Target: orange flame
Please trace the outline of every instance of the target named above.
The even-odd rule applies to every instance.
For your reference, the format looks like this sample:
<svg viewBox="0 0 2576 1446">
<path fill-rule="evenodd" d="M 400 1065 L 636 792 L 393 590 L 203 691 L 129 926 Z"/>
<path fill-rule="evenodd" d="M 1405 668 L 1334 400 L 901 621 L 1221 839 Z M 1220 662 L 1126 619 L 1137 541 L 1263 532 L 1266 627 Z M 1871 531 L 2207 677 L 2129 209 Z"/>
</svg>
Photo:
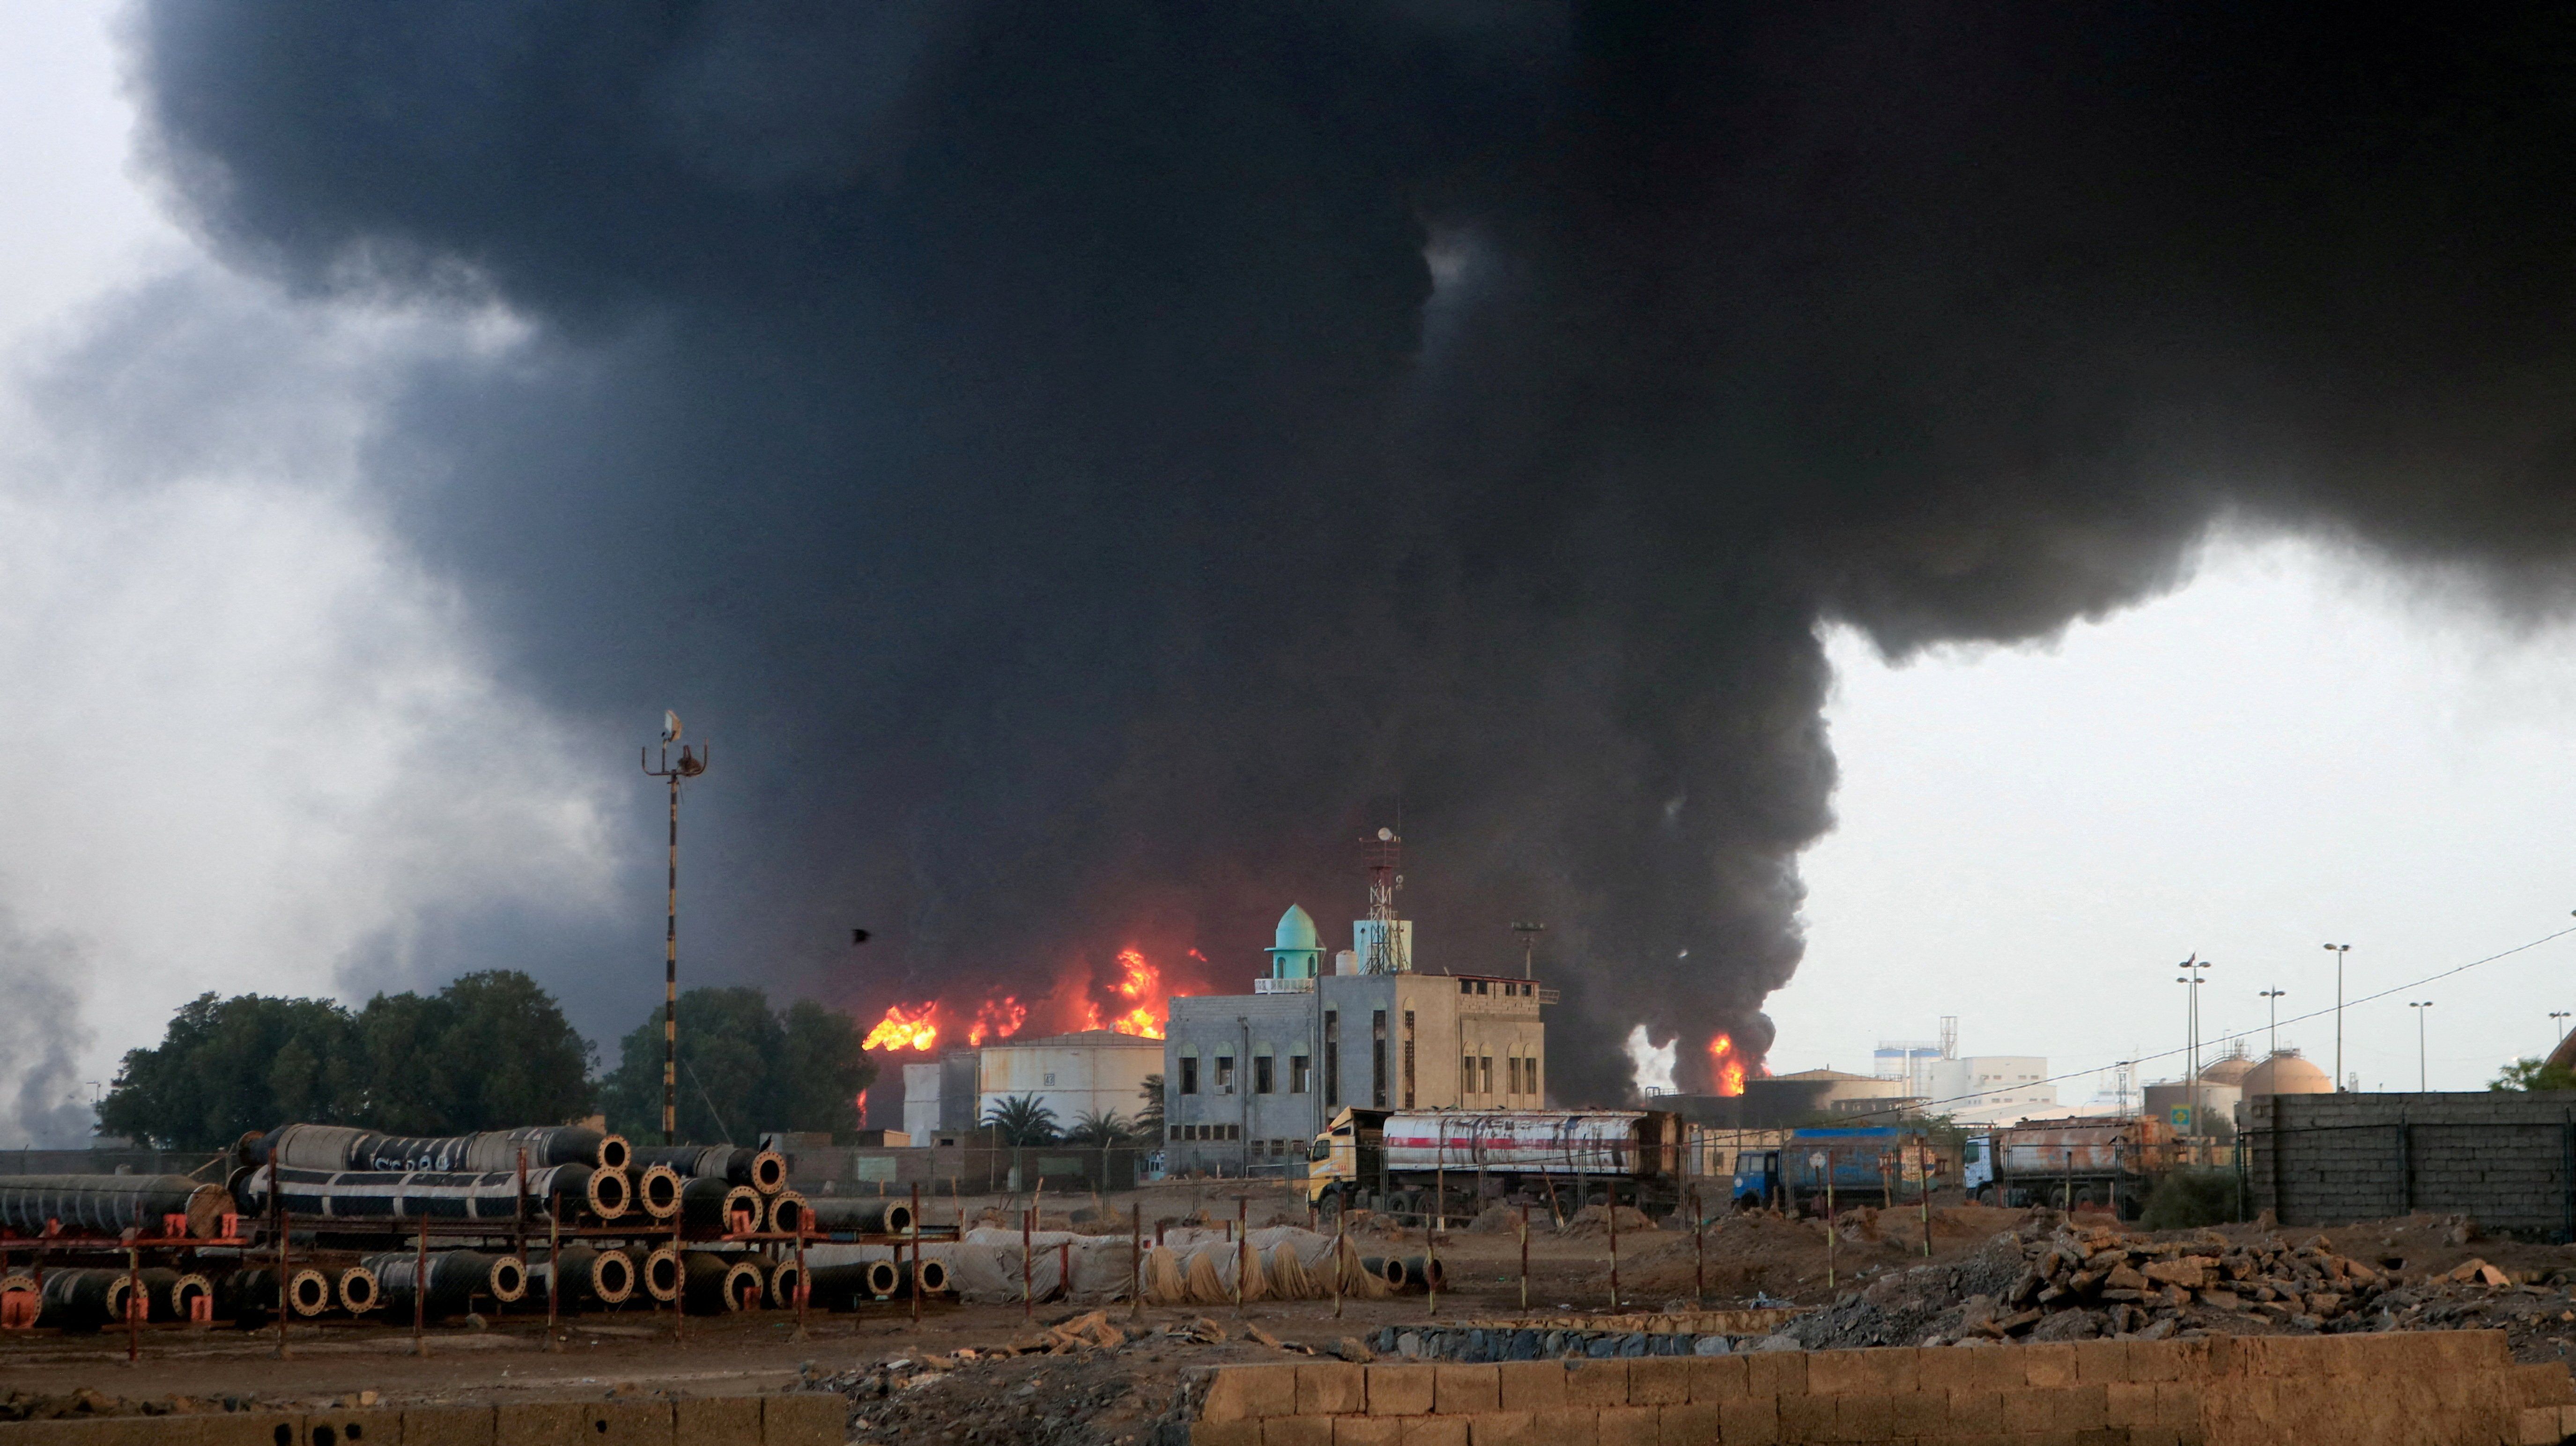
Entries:
<svg viewBox="0 0 2576 1446">
<path fill-rule="evenodd" d="M 1113 1013 L 1105 1018 L 1099 1003 L 1086 1004 L 1087 1028 L 1104 1029 L 1146 1038 L 1163 1039 L 1169 996 L 1162 983 L 1160 973 L 1137 948 L 1127 948 L 1117 956 L 1122 972 L 1121 980 L 1110 986 Z"/>
<path fill-rule="evenodd" d="M 938 1006 L 935 1000 L 909 1006 L 899 1003 L 890 1007 L 884 1017 L 863 1040 L 862 1048 L 897 1050 L 906 1048 L 927 1052 L 934 1048 L 939 1033 L 936 1020 Z"/>
<path fill-rule="evenodd" d="M 867 1128 L 867 1090 L 862 1089 L 854 1096 L 854 1105 L 859 1127 L 863 1129 Z"/>
<path fill-rule="evenodd" d="M 1010 994 L 985 1000 L 979 1007 L 974 1022 L 969 1026 L 967 1040 L 969 1046 L 980 1046 L 988 1038 L 1008 1037 L 1016 1032 L 1026 1020 L 1028 1010 Z"/>
<path fill-rule="evenodd" d="M 1728 1097 L 1739 1096 L 1744 1092 L 1747 1074 L 1747 1067 L 1729 1034 L 1720 1031 L 1711 1041 L 1708 1048 L 1717 1095 Z"/>
</svg>

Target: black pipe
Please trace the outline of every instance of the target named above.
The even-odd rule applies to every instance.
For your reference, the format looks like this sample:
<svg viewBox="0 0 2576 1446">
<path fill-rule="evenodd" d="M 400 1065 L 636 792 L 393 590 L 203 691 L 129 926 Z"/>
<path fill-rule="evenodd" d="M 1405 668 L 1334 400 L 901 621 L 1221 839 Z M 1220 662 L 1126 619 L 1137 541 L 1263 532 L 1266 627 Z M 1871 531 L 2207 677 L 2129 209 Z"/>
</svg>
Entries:
<svg viewBox="0 0 2576 1446">
<path fill-rule="evenodd" d="M 760 1267 L 750 1256 L 734 1253 L 693 1250 L 681 1254 L 684 1271 L 683 1306 L 690 1314 L 719 1314 L 759 1307 L 764 1284 Z"/>
<path fill-rule="evenodd" d="M 555 1259 L 531 1263 L 530 1293 L 543 1294 L 550 1280 L 560 1271 L 559 1300 L 568 1306 L 623 1304 L 632 1294 L 636 1281 L 635 1267 L 629 1256 L 619 1250 L 600 1250 L 583 1244 L 564 1245 Z"/>
<path fill-rule="evenodd" d="M 383 1305 L 381 1285 L 373 1272 L 362 1264 L 341 1270 L 337 1279 L 339 1301 L 342 1309 L 353 1315 L 362 1315 Z"/>
<path fill-rule="evenodd" d="M 849 1309 L 866 1300 L 891 1297 L 897 1293 L 899 1280 L 896 1268 L 892 1260 L 872 1260 L 814 1267 L 809 1272 L 812 1302 L 832 1311 Z"/>
<path fill-rule="evenodd" d="M 691 1178 L 684 1183 L 681 1196 L 683 1222 L 687 1226 L 733 1233 L 737 1214 L 748 1214 L 752 1230 L 759 1230 L 764 1212 L 759 1194 L 751 1186 L 733 1184 L 720 1177 Z"/>
<path fill-rule="evenodd" d="M 43 1282 L 38 1326 L 76 1331 L 94 1331 L 121 1317 L 121 1308 L 129 1286 L 128 1272 L 118 1268 L 73 1268 L 46 1272 Z"/>
<path fill-rule="evenodd" d="M 581 1165 L 617 1171 L 628 1169 L 632 1152 L 624 1137 L 579 1126 L 538 1126 L 451 1136 L 409 1137 L 339 1126 L 291 1123 L 242 1141 L 242 1163 L 255 1167 L 276 1159 L 289 1168 L 325 1171 L 428 1171 L 485 1173 L 515 1171 L 523 1148 L 530 1171 L 556 1166 Z"/>
<path fill-rule="evenodd" d="M 895 1295 L 909 1296 L 917 1269 L 922 1295 L 941 1295 L 948 1291 L 951 1283 L 948 1268 L 943 1261 L 933 1258 L 915 1262 L 908 1259 L 897 1264 Z"/>
<path fill-rule="evenodd" d="M 787 1187 L 786 1159 L 775 1151 L 720 1145 L 637 1147 L 631 1152 L 634 1168 L 664 1165 L 688 1179 L 722 1179 L 734 1184 L 747 1185 L 764 1194 L 773 1194 Z"/>
<path fill-rule="evenodd" d="M 803 1273 L 795 1261 L 791 1258 L 778 1262 L 770 1268 L 767 1284 L 767 1302 L 771 1308 L 791 1310 L 797 1305 L 795 1294 Z"/>
<path fill-rule="evenodd" d="M 376 1172 L 308 1170 L 290 1166 L 283 1168 L 284 1204 L 289 1213 L 338 1219 L 515 1219 L 519 1215 L 521 1179 L 517 1172 Z M 624 1177 L 579 1164 L 528 1170 L 525 1179 L 527 1205 L 531 1212 L 553 1208 L 566 1215 L 585 1213 L 606 1219 L 623 1212 L 626 1195 Z M 269 1208 L 269 1166 L 237 1175 L 231 1191 L 243 1214 L 265 1215 Z"/>
<path fill-rule="evenodd" d="M 680 1287 L 681 1271 L 676 1247 L 667 1243 L 648 1249 L 639 1245 L 625 1246 L 623 1251 L 633 1269 L 635 1286 L 657 1303 L 666 1305 L 677 1296 Z"/>
<path fill-rule="evenodd" d="M 790 1190 L 781 1192 L 769 1198 L 766 1229 L 771 1233 L 786 1234 L 796 1233 L 800 1225 L 810 1233 L 812 1228 L 807 1212 L 809 1208 L 805 1197 L 798 1192 Z"/>
<path fill-rule="evenodd" d="M 826 1196 L 804 1200 L 809 1230 L 818 1233 L 844 1233 L 902 1235 L 911 1230 L 912 1212 L 908 1204 L 899 1201 L 869 1200 Z"/>
<path fill-rule="evenodd" d="M 666 1220 L 679 1211 L 684 1178 L 668 1165 L 654 1164 L 634 1176 L 632 1194 L 634 1202 L 653 1220 Z"/>
<path fill-rule="evenodd" d="M 197 1182 L 184 1176 L 26 1175 L 0 1177 L 0 1226 L 26 1237 L 46 1234 L 49 1222 L 58 1222 L 62 1232 L 81 1235 L 117 1235 L 130 1227 L 147 1236 L 162 1235 L 165 1216 L 184 1216 L 187 1236 L 209 1240 L 221 1234 L 221 1216 L 235 1207 L 221 1187 Z"/>
<path fill-rule="evenodd" d="M 505 1304 L 520 1300 L 527 1294 L 528 1274 L 525 1264 L 513 1256 L 497 1256 L 471 1250 L 442 1250 L 428 1254 L 426 1313 L 439 1316 L 470 1310 L 477 1296 Z M 369 1257 L 363 1264 L 377 1279 L 380 1301 L 395 1320 L 407 1317 L 414 1309 L 418 1261 L 416 1252 L 390 1252 Z"/>
</svg>

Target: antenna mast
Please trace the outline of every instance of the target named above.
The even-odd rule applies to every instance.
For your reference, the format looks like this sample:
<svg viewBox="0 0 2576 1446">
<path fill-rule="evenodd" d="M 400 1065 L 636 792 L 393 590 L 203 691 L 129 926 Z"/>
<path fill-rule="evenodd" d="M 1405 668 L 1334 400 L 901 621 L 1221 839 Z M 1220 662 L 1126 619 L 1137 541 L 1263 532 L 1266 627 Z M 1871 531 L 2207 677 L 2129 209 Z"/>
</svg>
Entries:
<svg viewBox="0 0 2576 1446">
<path fill-rule="evenodd" d="M 1364 855 L 1370 879 L 1367 921 L 1370 929 L 1363 969 L 1371 974 L 1409 971 L 1410 961 L 1400 939 L 1399 917 L 1395 908 L 1395 895 L 1404 882 L 1400 873 L 1401 840 L 1391 828 L 1379 827 L 1373 839 L 1364 841 Z"/>
<path fill-rule="evenodd" d="M 675 712 L 666 710 L 665 725 L 660 741 L 660 767 L 652 766 L 644 750 L 639 750 L 639 765 L 647 777 L 667 779 L 669 791 L 668 882 L 666 920 L 665 1068 L 662 1131 L 664 1145 L 676 1144 L 676 895 L 680 780 L 702 775 L 711 760 L 711 750 L 694 754 L 685 743 L 676 765 L 669 757 L 668 748 L 681 737 L 681 724 Z"/>
</svg>

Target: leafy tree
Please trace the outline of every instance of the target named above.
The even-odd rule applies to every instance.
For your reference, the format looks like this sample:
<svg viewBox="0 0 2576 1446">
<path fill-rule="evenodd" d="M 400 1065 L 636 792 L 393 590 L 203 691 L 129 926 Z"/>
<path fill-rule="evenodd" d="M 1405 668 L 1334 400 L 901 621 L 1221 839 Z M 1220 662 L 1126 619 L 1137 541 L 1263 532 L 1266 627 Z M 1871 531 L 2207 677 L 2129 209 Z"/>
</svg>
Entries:
<svg viewBox="0 0 2576 1446">
<path fill-rule="evenodd" d="M 857 1047 L 862 1036 L 851 1016 L 805 1000 L 774 1014 L 762 990 L 746 987 L 691 989 L 679 1001 L 677 1130 L 683 1142 L 749 1142 L 766 1129 L 828 1131 L 845 1140 L 857 1130 L 856 1095 L 874 1080 L 877 1066 Z M 602 1081 L 601 1098 L 612 1128 L 644 1141 L 660 1140 L 664 1022 L 659 1008 L 620 1042 L 618 1066 Z"/>
<path fill-rule="evenodd" d="M 1128 1143 L 1133 1132 L 1132 1123 L 1113 1110 L 1105 1112 L 1084 1112 L 1077 1116 L 1076 1124 L 1062 1136 L 1067 1143 L 1094 1146 L 1111 1146 Z"/>
<path fill-rule="evenodd" d="M 363 1121 L 376 1128 L 405 1133 L 453 1133 L 576 1120 L 591 1112 L 595 1090 L 588 1077 L 596 1051 L 567 1021 L 556 1001 L 528 976 L 516 971 L 483 971 L 462 976 L 428 999 L 413 994 L 377 995 L 356 1018 L 367 1068 Z"/>
<path fill-rule="evenodd" d="M 100 1130 L 163 1148 L 216 1150 L 230 1145 L 245 1133 L 294 1120 L 353 1121 L 360 1095 L 356 1022 L 346 1009 L 329 1000 L 244 995 L 225 999 L 208 992 L 179 1009 L 159 1046 L 129 1051 L 100 1107 Z"/>
<path fill-rule="evenodd" d="M 1138 1092 L 1142 1104 L 1134 1119 L 1133 1132 L 1141 1141 L 1160 1141 L 1167 1134 L 1165 1111 L 1165 1086 L 1163 1074 L 1155 1073 L 1144 1077 Z"/>
<path fill-rule="evenodd" d="M 247 1132 L 295 1121 L 358 1125 L 402 1133 L 441 1134 L 570 1120 L 589 1113 L 591 1046 L 568 1024 L 556 1002 L 527 975 L 513 971 L 485 971 L 460 977 L 432 996 L 381 993 L 355 1014 L 329 1000 L 203 995 L 177 1012 L 158 1047 L 129 1052 L 101 1109 L 101 1130 L 179 1149 L 221 1149 Z"/>
<path fill-rule="evenodd" d="M 2499 1092 L 2521 1091 L 2526 1092 L 2576 1090 L 2576 1072 L 2563 1065 L 2551 1064 L 2538 1057 L 2525 1057 L 2503 1068 L 2498 1077 L 2490 1082 L 2489 1090 Z"/>
<path fill-rule="evenodd" d="M 1059 1138 L 1054 1112 L 1033 1094 L 1004 1097 L 989 1108 L 984 1121 L 1006 1146 L 1036 1146 L 1054 1143 Z"/>
</svg>

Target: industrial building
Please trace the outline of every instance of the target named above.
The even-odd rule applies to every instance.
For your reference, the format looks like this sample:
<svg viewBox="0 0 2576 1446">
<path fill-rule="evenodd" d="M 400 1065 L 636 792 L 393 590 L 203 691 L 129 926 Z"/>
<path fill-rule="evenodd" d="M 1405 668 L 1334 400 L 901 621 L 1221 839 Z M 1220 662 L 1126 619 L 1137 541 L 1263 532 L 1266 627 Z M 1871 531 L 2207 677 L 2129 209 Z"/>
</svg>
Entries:
<svg viewBox="0 0 2576 1446">
<path fill-rule="evenodd" d="M 1005 1038 L 982 1047 L 978 1091 L 979 1118 L 988 1117 L 1005 1098 L 1031 1097 L 1050 1111 L 1059 1130 L 1069 1130 L 1086 1116 L 1133 1118 L 1143 1102 L 1141 1091 L 1148 1077 L 1163 1066 L 1162 1042 L 1149 1037 L 1097 1029 L 1029 1039 Z"/>
<path fill-rule="evenodd" d="M 1938 1041 L 1881 1041 L 1874 1054 L 1874 1076 L 1903 1083 L 1903 1094 L 1923 1100 L 1923 1113 L 1947 1116 L 1962 1124 L 1994 1124 L 2059 1113 L 2060 1103 L 2044 1057 L 1987 1055 L 1963 1057 L 1958 1054 L 1958 1016 L 1943 1016 Z"/>
<path fill-rule="evenodd" d="M 1328 973 L 1317 925 L 1303 908 L 1292 904 L 1279 921 L 1265 972 L 1249 994 L 1175 997 L 1163 1044 L 1168 1171 L 1230 1175 L 1301 1172 L 1311 1138 L 1344 1106 L 1396 1108 L 1534 1109 L 1544 1107 L 1546 1072 L 1542 1010 L 1556 995 L 1530 979 L 1498 974 L 1428 974 L 1415 967 L 1411 922 L 1393 916 L 1392 848 L 1372 862 L 1371 916 L 1354 922 L 1352 948 L 1338 952 Z"/>
</svg>

